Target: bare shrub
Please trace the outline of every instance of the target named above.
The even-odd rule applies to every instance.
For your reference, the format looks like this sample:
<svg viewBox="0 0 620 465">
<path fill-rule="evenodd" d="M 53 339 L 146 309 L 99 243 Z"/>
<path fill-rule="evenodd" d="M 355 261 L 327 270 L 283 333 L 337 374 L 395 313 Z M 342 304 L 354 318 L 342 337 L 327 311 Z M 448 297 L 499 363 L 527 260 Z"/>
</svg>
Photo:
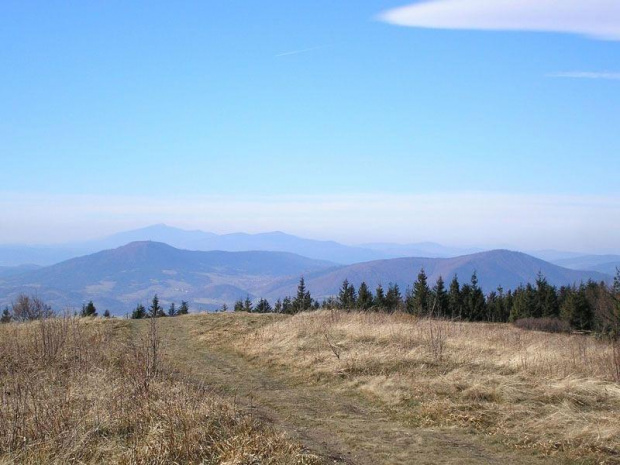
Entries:
<svg viewBox="0 0 620 465">
<path fill-rule="evenodd" d="M 29 296 L 25 294 L 20 294 L 12 305 L 12 317 L 17 321 L 28 321 L 37 320 L 53 316 L 53 312 L 50 306 L 46 304 L 43 300 L 36 296 Z"/>
<path fill-rule="evenodd" d="M 570 333 L 571 329 L 570 324 L 557 318 L 526 318 L 517 320 L 513 324 L 517 327 L 522 329 L 547 332 L 552 333 Z"/>
<path fill-rule="evenodd" d="M 442 361 L 446 345 L 447 336 L 445 330 L 441 321 L 429 319 L 427 325 L 428 329 L 427 342 L 430 352 L 434 360 L 438 361 Z"/>
</svg>

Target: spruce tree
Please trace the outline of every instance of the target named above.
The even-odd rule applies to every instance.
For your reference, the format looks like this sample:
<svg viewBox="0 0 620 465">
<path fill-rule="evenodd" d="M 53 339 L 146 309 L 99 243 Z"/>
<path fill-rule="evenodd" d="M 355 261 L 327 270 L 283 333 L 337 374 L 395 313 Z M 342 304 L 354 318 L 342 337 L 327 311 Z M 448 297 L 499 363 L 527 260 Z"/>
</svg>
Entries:
<svg viewBox="0 0 620 465">
<path fill-rule="evenodd" d="M 578 330 L 590 330 L 593 328 L 594 318 L 594 314 L 593 309 L 588 301 L 586 294 L 586 287 L 582 283 L 578 289 L 573 288 L 563 303 L 561 310 L 562 319 L 568 322 L 574 328 Z"/>
<path fill-rule="evenodd" d="M 343 282 L 338 295 L 339 308 L 350 310 L 355 307 L 356 301 L 356 293 L 355 288 L 346 278 Z"/>
<path fill-rule="evenodd" d="M 450 318 L 462 318 L 463 309 L 463 305 L 461 291 L 460 286 L 457 275 L 455 275 L 452 280 L 450 284 L 448 296 L 448 311 Z"/>
<path fill-rule="evenodd" d="M 362 282 L 358 290 L 356 305 L 359 309 L 363 310 L 367 310 L 371 308 L 373 304 L 373 296 L 366 283 Z"/>
<path fill-rule="evenodd" d="M 536 300 L 536 292 L 531 284 L 528 283 L 526 286 L 521 285 L 514 291 L 512 307 L 510 313 L 510 321 L 515 321 L 521 319 L 533 317 L 532 310 L 534 308 Z"/>
<path fill-rule="evenodd" d="M 422 268 L 419 273 L 413 287 L 413 290 L 411 295 L 409 312 L 418 315 L 428 315 L 430 310 L 430 299 L 431 295 L 427 280 L 427 277 L 423 268 Z"/>
<path fill-rule="evenodd" d="M 240 299 L 236 301 L 234 305 L 234 312 L 243 312 L 244 310 L 244 302 Z"/>
<path fill-rule="evenodd" d="M 155 294 L 152 300 L 151 306 L 149 308 L 149 317 L 153 318 L 158 317 L 165 316 L 164 310 L 163 309 L 159 304 L 159 300 L 157 294 Z"/>
<path fill-rule="evenodd" d="M 103 314 L 103 317 L 106 318 L 110 318 L 111 316 L 110 311 L 107 309 L 106 309 Z"/>
<path fill-rule="evenodd" d="M 243 304 L 243 311 L 250 313 L 253 311 L 253 305 L 249 295 L 246 295 L 246 298 Z"/>
<path fill-rule="evenodd" d="M 433 303 L 432 305 L 433 315 L 441 318 L 446 317 L 449 313 L 449 297 L 447 292 L 445 286 L 442 276 L 440 274 L 432 291 Z"/>
<path fill-rule="evenodd" d="M 401 306 L 402 302 L 402 298 L 398 284 L 394 283 L 395 284 L 389 283 L 388 290 L 385 297 L 385 305 L 386 309 L 390 312 L 394 312 Z"/>
<path fill-rule="evenodd" d="M 292 303 L 292 312 L 296 313 L 312 309 L 313 302 L 309 291 L 306 289 L 304 277 L 302 276 L 300 279 L 298 287 L 296 296 Z"/>
<path fill-rule="evenodd" d="M 0 318 L 0 322 L 1 324 L 10 323 L 12 320 L 12 316 L 8 307 L 9 306 L 5 307 Z"/>
<path fill-rule="evenodd" d="M 83 304 L 80 316 L 85 317 L 95 317 L 97 316 L 97 312 L 93 302 L 91 299 L 87 304 Z"/>
<path fill-rule="evenodd" d="M 146 311 L 145 307 L 141 304 L 138 304 L 134 310 L 133 310 L 131 318 L 134 319 L 141 319 L 146 317 Z"/>
<path fill-rule="evenodd" d="M 296 311 L 295 310 L 293 303 L 290 297 L 288 297 L 288 296 L 283 299 L 282 304 L 282 313 L 287 314 L 292 314 Z"/>
<path fill-rule="evenodd" d="M 185 315 L 189 314 L 189 306 L 187 301 L 182 300 L 178 310 L 177 311 L 177 315 Z"/>
<path fill-rule="evenodd" d="M 272 309 L 269 303 L 266 299 L 261 298 L 256 306 L 254 310 L 254 312 L 259 313 L 270 313 Z"/>
<path fill-rule="evenodd" d="M 379 284 L 376 289 L 375 294 L 374 300 L 373 301 L 373 305 L 377 310 L 382 311 L 386 309 L 386 301 L 385 294 L 383 288 L 381 284 Z"/>
<path fill-rule="evenodd" d="M 471 291 L 469 299 L 469 307 L 470 319 L 473 321 L 479 321 L 488 320 L 486 309 L 486 303 L 484 294 L 478 284 L 477 272 L 472 274 L 470 287 Z"/>
<path fill-rule="evenodd" d="M 177 310 L 174 302 L 172 303 L 171 303 L 169 308 L 168 311 L 168 316 L 173 317 L 178 315 Z"/>
</svg>

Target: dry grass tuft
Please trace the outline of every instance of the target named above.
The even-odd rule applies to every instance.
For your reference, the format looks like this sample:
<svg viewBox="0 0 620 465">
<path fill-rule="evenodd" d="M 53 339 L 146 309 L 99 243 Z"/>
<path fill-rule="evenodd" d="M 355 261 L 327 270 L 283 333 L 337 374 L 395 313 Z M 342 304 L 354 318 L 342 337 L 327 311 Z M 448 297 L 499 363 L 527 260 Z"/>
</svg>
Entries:
<svg viewBox="0 0 620 465">
<path fill-rule="evenodd" d="M 617 376 L 613 345 L 585 335 L 550 334 L 523 330 L 509 325 L 422 320 L 404 314 L 358 313 L 342 313 L 335 310 L 301 314 L 263 326 L 236 344 L 237 350 L 247 355 L 296 370 L 302 376 L 314 379 L 343 380 L 346 388 L 354 388 L 390 406 L 403 418 L 413 424 L 431 427 L 464 427 L 494 435 L 515 447 L 534 448 L 552 454 L 559 451 L 570 458 L 589 458 L 600 461 L 615 460 L 620 454 L 620 385 L 615 382 Z"/>
<path fill-rule="evenodd" d="M 231 404 L 189 381 L 168 375 L 166 366 L 159 353 L 157 330 L 154 324 L 134 338 L 128 322 L 91 320 L 68 318 L 54 318 L 32 323 L 1 325 L 0 330 L 0 463 L 211 463 L 242 464 L 319 463 L 317 458 L 303 453 L 300 447 L 234 408 Z"/>
</svg>

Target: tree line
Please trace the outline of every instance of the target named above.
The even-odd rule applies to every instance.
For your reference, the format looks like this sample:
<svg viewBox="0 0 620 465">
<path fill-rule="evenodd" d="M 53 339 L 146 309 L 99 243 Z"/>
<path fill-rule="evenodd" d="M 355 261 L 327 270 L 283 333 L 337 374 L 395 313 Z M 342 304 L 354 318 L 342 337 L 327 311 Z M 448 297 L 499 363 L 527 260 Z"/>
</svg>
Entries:
<svg viewBox="0 0 620 465">
<path fill-rule="evenodd" d="M 425 270 L 421 269 L 413 285 L 403 293 L 397 284 L 389 284 L 386 290 L 380 283 L 373 292 L 364 281 L 357 288 L 345 278 L 337 295 L 319 302 L 312 298 L 302 276 L 295 296 L 277 300 L 273 306 L 263 297 L 254 305 L 249 296 L 235 303 L 234 310 L 258 313 L 280 313 L 291 314 L 321 308 L 335 308 L 352 311 L 402 312 L 423 317 L 485 322 L 513 322 L 530 319 L 564 323 L 561 327 L 584 331 L 594 331 L 616 335 L 620 334 L 620 269 L 612 284 L 590 281 L 576 285 L 558 287 L 551 285 L 540 272 L 534 284 L 529 283 L 507 291 L 500 287 L 486 295 L 480 287 L 476 271 L 472 275 L 469 282 L 461 283 L 456 274 L 447 285 L 440 275 L 434 286 L 430 287 Z"/>
<path fill-rule="evenodd" d="M 51 307 L 40 298 L 36 296 L 29 296 L 24 294 L 20 294 L 9 308 L 7 305 L 3 310 L 0 316 L 0 323 L 21 322 L 38 320 L 48 318 L 54 316 L 55 314 Z M 182 301 L 178 308 L 175 303 L 171 303 L 167 311 L 161 306 L 156 293 L 151 302 L 151 305 L 147 308 L 142 304 L 138 304 L 129 317 L 135 319 L 139 319 L 153 317 L 172 317 L 181 315 L 185 315 L 189 313 L 189 305 L 187 301 Z M 75 313 L 76 316 L 85 317 L 95 317 L 99 316 L 98 312 L 92 300 L 87 303 L 83 304 L 81 310 Z M 112 316 L 107 308 L 102 315 L 105 319 Z"/>
<path fill-rule="evenodd" d="M 425 270 L 421 269 L 413 285 L 403 293 L 397 284 L 389 284 L 386 290 L 380 283 L 373 292 L 364 281 L 357 288 L 345 278 L 337 295 L 319 302 L 312 297 L 302 275 L 295 295 L 279 299 L 272 306 L 267 299 L 261 298 L 256 304 L 248 296 L 235 302 L 234 311 L 238 312 L 291 314 L 323 308 L 383 312 L 402 312 L 418 316 L 466 321 L 515 322 L 530 320 L 547 320 L 552 327 L 596 332 L 620 336 L 620 269 L 611 284 L 590 281 L 576 285 L 558 287 L 551 285 L 540 272 L 535 282 L 521 285 L 517 289 L 505 291 L 500 287 L 486 295 L 479 285 L 475 271 L 468 282 L 461 284 L 456 274 L 447 285 L 441 277 L 430 287 Z M 52 309 L 39 298 L 21 294 L 10 308 L 6 307 L 0 317 L 0 323 L 41 319 L 54 315 Z M 189 303 L 183 300 L 178 307 L 172 302 L 166 311 L 155 294 L 148 308 L 139 303 L 130 315 L 131 319 L 184 315 L 189 313 Z M 93 317 L 98 315 L 95 304 L 91 301 L 81 307 L 80 317 Z M 227 305 L 223 305 L 219 311 L 228 311 Z M 102 316 L 109 317 L 110 313 L 106 310 Z"/>
</svg>

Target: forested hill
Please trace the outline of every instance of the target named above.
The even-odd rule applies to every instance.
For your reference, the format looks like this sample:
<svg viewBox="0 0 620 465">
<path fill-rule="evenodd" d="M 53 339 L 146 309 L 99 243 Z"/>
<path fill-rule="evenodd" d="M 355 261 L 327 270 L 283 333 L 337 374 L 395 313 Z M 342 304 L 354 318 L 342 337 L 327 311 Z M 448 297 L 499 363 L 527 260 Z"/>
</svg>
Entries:
<svg viewBox="0 0 620 465">
<path fill-rule="evenodd" d="M 558 266 L 523 253 L 504 250 L 493 250 L 452 258 L 400 258 L 367 262 L 330 270 L 324 270 L 307 276 L 306 285 L 316 297 L 320 298 L 337 294 L 342 282 L 346 279 L 357 288 L 363 281 L 373 290 L 379 283 L 386 287 L 391 283 L 397 284 L 403 291 L 412 286 L 418 272 L 423 268 L 428 276 L 429 284 L 433 285 L 440 275 L 445 281 L 450 281 L 456 274 L 462 283 L 468 281 L 476 271 L 480 287 L 487 293 L 501 286 L 506 290 L 516 288 L 521 284 L 534 283 L 538 274 L 542 273 L 550 284 L 557 286 L 568 285 L 592 280 L 610 282 L 611 276 L 600 272 L 572 270 Z M 297 283 L 292 281 L 283 286 L 274 288 L 270 293 L 271 297 L 294 294 Z"/>
</svg>

